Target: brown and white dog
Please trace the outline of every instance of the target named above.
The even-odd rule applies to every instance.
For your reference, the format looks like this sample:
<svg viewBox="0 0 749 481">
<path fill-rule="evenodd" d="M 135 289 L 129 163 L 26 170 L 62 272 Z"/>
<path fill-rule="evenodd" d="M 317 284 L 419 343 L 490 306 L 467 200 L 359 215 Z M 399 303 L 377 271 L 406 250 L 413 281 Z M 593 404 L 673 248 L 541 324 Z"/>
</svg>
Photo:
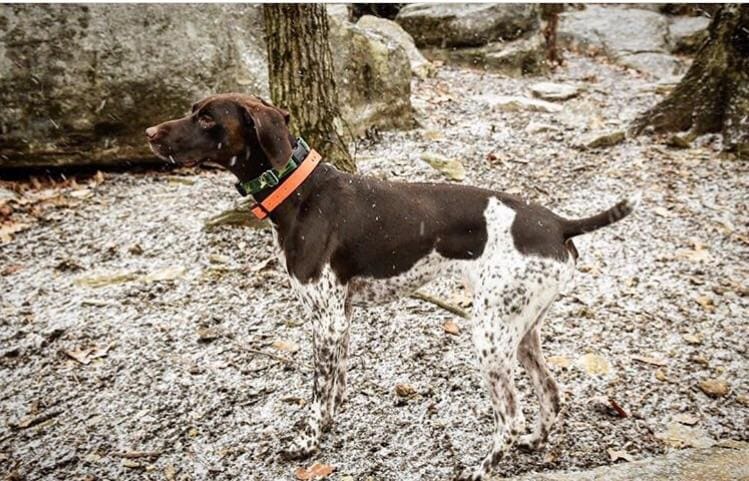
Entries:
<svg viewBox="0 0 749 481">
<path fill-rule="evenodd" d="M 636 201 L 624 201 L 592 217 L 568 221 L 543 207 L 502 192 L 454 184 L 388 182 L 341 172 L 324 162 L 313 169 L 268 216 L 272 222 L 281 257 L 292 283 L 311 319 L 313 329 L 314 373 L 312 400 L 306 426 L 284 453 L 294 457 L 308 456 L 318 448 L 322 431 L 332 425 L 334 413 L 345 397 L 351 306 L 360 302 L 380 302 L 413 290 L 449 269 L 465 273 L 474 291 L 472 322 L 473 339 L 494 411 L 494 432 L 490 451 L 478 468 L 465 477 L 480 480 L 514 444 L 536 449 L 546 440 L 560 409 L 559 392 L 541 352 L 540 331 L 544 314 L 562 288 L 571 281 L 577 254 L 571 238 L 613 224 L 633 211 Z M 258 178 L 270 169 L 282 170 L 298 146 L 288 129 L 289 114 L 256 97 L 237 93 L 211 96 L 195 104 L 190 115 L 145 130 L 154 153 L 175 163 L 192 165 L 208 160 L 228 168 L 242 183 Z M 527 371 L 541 406 L 535 429 L 521 436 L 525 428 L 513 379 L 516 358 Z M 253 194 L 258 203 L 270 198 L 284 183 Z"/>
</svg>

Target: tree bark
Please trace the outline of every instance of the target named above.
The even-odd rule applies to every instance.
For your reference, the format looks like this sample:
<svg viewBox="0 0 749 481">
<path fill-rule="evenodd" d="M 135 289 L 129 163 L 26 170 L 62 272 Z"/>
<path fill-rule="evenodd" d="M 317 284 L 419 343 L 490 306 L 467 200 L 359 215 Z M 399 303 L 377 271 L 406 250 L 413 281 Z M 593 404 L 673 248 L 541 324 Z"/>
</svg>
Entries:
<svg viewBox="0 0 749 481">
<path fill-rule="evenodd" d="M 339 108 L 330 46 L 328 20 L 325 6 L 320 4 L 265 4 L 263 8 L 269 61 L 269 77 L 271 96 L 275 104 L 290 111 L 291 115 L 290 129 L 304 138 L 310 146 L 319 151 L 328 162 L 345 171 L 352 172 L 356 170 L 355 162 L 348 151 L 346 137 Z"/>
<path fill-rule="evenodd" d="M 723 6 L 716 12 L 708 28 L 709 38 L 700 48 L 690 69 L 672 92 L 656 106 L 639 116 L 632 124 L 630 132 L 636 136 L 652 125 L 656 132 L 669 132 L 689 130 L 690 137 L 713 132 L 723 133 L 725 150 L 736 152 L 739 158 L 747 158 L 749 154 L 749 5 L 728 4 Z"/>
</svg>

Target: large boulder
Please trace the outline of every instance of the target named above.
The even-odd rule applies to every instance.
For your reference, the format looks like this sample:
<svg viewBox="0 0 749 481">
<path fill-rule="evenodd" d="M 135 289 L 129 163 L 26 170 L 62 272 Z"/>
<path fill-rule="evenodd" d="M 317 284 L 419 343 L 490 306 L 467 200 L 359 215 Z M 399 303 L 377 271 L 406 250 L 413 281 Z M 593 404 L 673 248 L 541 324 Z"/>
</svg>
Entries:
<svg viewBox="0 0 749 481">
<path fill-rule="evenodd" d="M 563 45 L 590 53 L 605 55 L 613 61 L 629 67 L 656 78 L 667 78 L 683 73 L 685 66 L 679 59 L 669 54 L 669 22 L 664 15 L 648 10 L 613 7 L 588 6 L 585 10 L 566 12 L 561 15 L 558 30 L 558 40 Z"/>
<path fill-rule="evenodd" d="M 377 17 L 370 15 L 363 15 L 356 23 L 357 27 L 362 29 L 376 32 L 381 35 L 402 46 L 409 59 L 412 73 L 421 78 L 431 75 L 434 71 L 434 67 L 422 54 L 416 47 L 413 39 L 410 34 L 403 29 L 400 25 L 393 21 L 383 18 Z"/>
<path fill-rule="evenodd" d="M 437 47 L 476 47 L 495 41 L 516 39 L 525 33 L 537 28 L 539 23 L 538 6 L 529 4 L 410 4 L 402 8 L 395 19 L 413 37 L 418 47 L 430 46 Z"/>
<path fill-rule="evenodd" d="M 144 129 L 149 125 L 184 113 L 194 101 L 208 94 L 220 91 L 268 92 L 262 17 L 257 6 L 211 6 L 121 5 L 11 5 L 0 10 L 0 166 L 91 164 L 121 163 L 124 159 L 146 161 L 153 158 L 144 141 Z"/>
<path fill-rule="evenodd" d="M 82 6 L 60 5 L 13 5 L 0 9 L 0 168 L 78 165 L 120 165 L 130 162 L 158 162 L 146 145 L 143 131 L 147 126 L 185 113 L 193 102 L 211 93 L 233 91 L 269 96 L 265 41 L 261 7 L 249 5 L 95 5 Z M 377 33 L 358 28 L 344 19 L 331 18 L 331 41 L 344 119 L 357 136 L 374 125 L 384 129 L 411 126 L 409 61 L 403 48 Z"/>
<path fill-rule="evenodd" d="M 506 42 L 492 42 L 484 46 L 454 49 L 443 49 L 439 48 L 427 49 L 423 52 L 432 60 L 478 68 L 514 77 L 519 77 L 525 75 L 542 75 L 548 71 L 548 64 L 546 60 L 546 54 L 545 41 L 540 34 L 530 36 Z"/>
<path fill-rule="evenodd" d="M 395 128 L 411 128 L 414 122 L 410 98 L 411 67 L 408 56 L 402 46 L 376 31 L 362 28 L 338 17 L 330 17 L 330 37 L 342 116 L 347 125 L 344 131 L 358 137 L 372 127 L 384 129 Z"/>
</svg>

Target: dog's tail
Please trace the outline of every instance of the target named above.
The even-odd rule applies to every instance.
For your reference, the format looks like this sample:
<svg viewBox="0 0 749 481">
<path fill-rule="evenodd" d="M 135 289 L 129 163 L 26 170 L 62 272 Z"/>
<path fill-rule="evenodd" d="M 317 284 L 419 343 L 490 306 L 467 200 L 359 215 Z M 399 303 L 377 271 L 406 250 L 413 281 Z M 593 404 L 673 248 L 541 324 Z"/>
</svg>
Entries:
<svg viewBox="0 0 749 481">
<path fill-rule="evenodd" d="M 614 223 L 624 218 L 635 210 L 641 199 L 641 193 L 637 192 L 629 198 L 621 201 L 611 208 L 591 217 L 573 220 L 563 219 L 562 224 L 563 234 L 566 239 L 596 230 Z"/>
</svg>

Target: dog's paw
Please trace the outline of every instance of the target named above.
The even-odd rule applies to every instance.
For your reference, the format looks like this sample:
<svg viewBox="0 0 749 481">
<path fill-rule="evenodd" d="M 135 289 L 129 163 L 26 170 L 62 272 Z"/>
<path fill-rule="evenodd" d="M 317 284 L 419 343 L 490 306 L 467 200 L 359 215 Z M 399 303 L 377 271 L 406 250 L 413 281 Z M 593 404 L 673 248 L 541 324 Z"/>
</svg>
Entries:
<svg viewBox="0 0 749 481">
<path fill-rule="evenodd" d="M 291 442 L 291 444 L 280 452 L 281 457 L 286 460 L 296 460 L 308 458 L 318 450 L 317 442 L 316 444 L 313 439 L 305 435 L 300 435 Z"/>
</svg>

